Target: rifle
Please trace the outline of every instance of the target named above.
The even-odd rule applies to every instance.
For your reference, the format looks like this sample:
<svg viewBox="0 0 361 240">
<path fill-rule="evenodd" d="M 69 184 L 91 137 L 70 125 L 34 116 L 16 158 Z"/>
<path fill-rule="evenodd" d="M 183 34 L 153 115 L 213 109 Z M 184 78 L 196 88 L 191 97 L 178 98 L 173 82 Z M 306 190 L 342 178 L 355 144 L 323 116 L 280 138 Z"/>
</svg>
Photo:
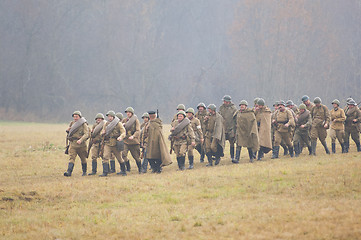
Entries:
<svg viewBox="0 0 361 240">
<path fill-rule="evenodd" d="M 66 141 L 66 143 L 65 154 L 67 154 L 68 156 L 69 152 L 69 141 L 68 137 L 69 135 L 69 131 L 65 131 L 67 132 Z"/>
<path fill-rule="evenodd" d="M 87 153 L 87 157 L 88 159 L 91 148 L 93 144 L 93 139 L 92 134 L 89 141 L 89 143 Z"/>
<path fill-rule="evenodd" d="M 157 108 L 156 116 L 157 114 L 157 118 L 159 118 L 159 112 Z"/>
<path fill-rule="evenodd" d="M 172 154 L 173 150 L 174 141 L 172 137 L 170 149 L 170 154 Z"/>
</svg>

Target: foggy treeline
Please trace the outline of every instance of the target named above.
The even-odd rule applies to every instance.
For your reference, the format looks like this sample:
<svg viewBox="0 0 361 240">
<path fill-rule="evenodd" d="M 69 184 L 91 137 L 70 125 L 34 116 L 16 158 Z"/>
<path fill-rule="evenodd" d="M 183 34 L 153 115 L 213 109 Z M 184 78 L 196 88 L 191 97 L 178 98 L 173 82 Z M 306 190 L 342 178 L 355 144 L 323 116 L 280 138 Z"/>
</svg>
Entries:
<svg viewBox="0 0 361 240">
<path fill-rule="evenodd" d="M 313 98 L 319 95 L 328 106 L 334 98 L 339 98 L 344 105 L 346 97 L 352 96 L 356 101 L 361 101 L 361 0 L 300 0 L 294 1 L 276 0 L 79 0 L 0 0 L 0 119 L 34 121 L 68 121 L 73 110 L 81 110 L 87 119 L 92 119 L 98 111 L 104 113 L 108 110 L 123 111 L 129 106 L 134 107 L 138 116 L 145 111 L 159 108 L 162 119 L 166 121 L 175 113 L 176 104 L 183 103 L 188 107 L 195 107 L 200 102 L 220 104 L 223 95 L 230 94 L 236 104 L 244 98 L 250 102 L 256 97 L 263 97 L 268 105 L 279 99 L 292 99 L 299 105 L 301 96 L 306 94 Z"/>
</svg>

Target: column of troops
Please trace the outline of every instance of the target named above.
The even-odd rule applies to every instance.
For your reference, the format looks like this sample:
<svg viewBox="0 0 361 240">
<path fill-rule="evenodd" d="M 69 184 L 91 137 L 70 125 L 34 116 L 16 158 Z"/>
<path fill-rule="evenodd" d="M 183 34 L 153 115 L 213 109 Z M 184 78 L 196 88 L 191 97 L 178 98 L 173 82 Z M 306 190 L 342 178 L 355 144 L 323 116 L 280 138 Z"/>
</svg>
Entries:
<svg viewBox="0 0 361 240">
<path fill-rule="evenodd" d="M 325 150 L 326 154 L 330 154 L 326 141 L 327 134 L 330 135 L 332 147 L 331 152 L 336 154 L 336 138 L 340 144 L 342 153 L 348 153 L 350 135 L 356 146 L 358 152 L 361 152 L 360 141 L 361 112 L 356 103 L 352 98 L 347 99 L 347 103 L 344 109 L 340 108 L 340 101 L 336 99 L 332 102 L 331 112 L 318 96 L 312 103 L 307 95 L 302 97 L 302 103 L 297 107 L 290 99 L 286 102 L 281 100 L 273 104 L 273 110 L 267 107 L 263 98 L 256 98 L 252 109 L 246 100 L 241 100 L 238 110 L 229 95 L 225 95 L 218 111 L 215 104 L 210 104 L 206 107 L 205 103 L 198 103 L 197 112 L 192 108 L 186 109 L 182 103 L 177 106 L 177 111 L 172 120 L 169 138 L 170 144 L 169 152 L 162 131 L 162 122 L 155 111 L 150 111 L 143 114 L 141 124 L 132 107 L 125 109 L 126 116 L 119 112 L 108 111 L 106 115 L 107 121 L 102 113 L 98 113 L 95 117 L 95 123 L 90 130 L 86 120 L 78 110 L 72 114 L 73 120 L 66 131 L 68 144 L 66 151 L 69 156 L 69 164 L 64 176 L 71 176 L 77 155 L 81 159 L 83 176 L 87 175 L 87 158 L 91 153 L 92 165 L 92 171 L 88 175 L 95 175 L 97 171 L 97 160 L 101 157 L 103 171 L 100 178 L 116 172 L 115 158 L 121 167 L 117 175 L 126 176 L 131 169 L 128 156 L 129 151 L 135 161 L 139 173 L 146 173 L 148 169 L 148 162 L 153 173 L 161 173 L 163 167 L 172 163 L 170 154 L 175 153 L 179 170 L 185 170 L 186 156 L 188 157 L 188 169 L 194 169 L 194 150 L 199 152 L 201 164 L 207 158 L 207 167 L 218 165 L 224 156 L 225 142 L 229 142 L 231 163 L 239 164 L 242 147 L 247 149 L 250 162 L 261 161 L 267 153 L 272 152 L 271 160 L 279 158 L 280 145 L 284 150 L 283 154 L 292 157 L 297 157 L 302 153 L 303 149 L 307 147 L 309 155 L 316 155 L 317 138 Z M 88 147 L 86 142 L 89 138 Z"/>
</svg>

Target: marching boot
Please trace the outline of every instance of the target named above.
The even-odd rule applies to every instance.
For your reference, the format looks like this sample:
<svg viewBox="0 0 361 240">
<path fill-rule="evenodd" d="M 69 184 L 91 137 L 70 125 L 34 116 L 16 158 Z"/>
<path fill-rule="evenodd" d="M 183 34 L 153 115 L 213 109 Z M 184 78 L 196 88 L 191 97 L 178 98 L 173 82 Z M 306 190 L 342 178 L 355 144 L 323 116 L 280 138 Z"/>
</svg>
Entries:
<svg viewBox="0 0 361 240">
<path fill-rule="evenodd" d="M 148 164 L 148 159 L 146 158 L 144 158 L 142 164 L 142 173 L 146 173 L 147 172 Z"/>
<path fill-rule="evenodd" d="M 208 160 L 208 165 L 207 163 L 206 167 L 212 167 L 213 166 L 213 162 L 212 155 L 211 153 L 207 153 L 206 155 Z"/>
<path fill-rule="evenodd" d="M 324 141 L 320 143 L 324 146 L 324 147 L 326 154 L 330 154 L 330 152 L 327 146 L 327 145 L 326 141 Z"/>
<path fill-rule="evenodd" d="M 236 150 L 236 155 L 234 160 L 232 160 L 232 163 L 238 164 L 239 162 L 241 150 L 241 147 L 237 147 Z"/>
<path fill-rule="evenodd" d="M 344 142 L 345 153 L 348 153 L 349 151 L 349 141 L 345 142 L 347 141 Z"/>
<path fill-rule="evenodd" d="M 188 156 L 189 161 L 189 165 L 188 169 L 193 169 L 194 168 L 193 164 L 194 160 L 194 156 Z"/>
<path fill-rule="evenodd" d="M 82 163 L 82 170 L 83 172 L 82 176 L 87 176 L 87 163 Z"/>
<path fill-rule="evenodd" d="M 295 143 L 294 142 L 294 147 L 295 157 L 299 157 L 300 153 L 300 146 L 299 142 Z"/>
<path fill-rule="evenodd" d="M 183 157 L 180 157 L 181 167 L 182 172 L 184 169 L 185 171 L 185 156 L 181 156 Z"/>
<path fill-rule="evenodd" d="M 178 169 L 181 170 L 181 161 L 180 157 L 175 158 L 177 159 Z"/>
<path fill-rule="evenodd" d="M 115 160 L 110 160 L 110 169 L 109 173 L 115 173 L 116 172 L 115 167 Z"/>
<path fill-rule="evenodd" d="M 312 155 L 315 156 L 316 156 L 316 152 L 317 140 L 312 140 L 314 141 L 311 141 Z"/>
<path fill-rule="evenodd" d="M 272 155 L 271 159 L 277 159 L 279 156 L 279 152 L 280 146 L 274 146 L 273 148 Z"/>
<path fill-rule="evenodd" d="M 200 157 L 200 163 L 203 163 L 204 161 L 205 154 L 203 150 Z"/>
<path fill-rule="evenodd" d="M 284 150 L 284 156 L 288 155 L 288 149 L 287 145 L 283 144 L 281 144 L 281 145 Z"/>
<path fill-rule="evenodd" d="M 92 172 L 87 175 L 96 175 L 97 169 L 97 161 L 92 161 Z"/>
<path fill-rule="evenodd" d="M 161 168 L 162 161 L 160 159 L 156 159 L 154 160 L 155 166 L 155 170 L 156 168 L 155 173 L 160 174 L 162 171 L 162 166 Z"/>
<path fill-rule="evenodd" d="M 230 153 L 232 163 L 234 160 L 234 146 L 231 146 L 230 149 Z"/>
<path fill-rule="evenodd" d="M 125 162 L 121 163 L 120 164 L 121 171 L 118 173 L 117 174 L 117 175 L 126 176 L 127 175 L 126 171 L 126 167 Z"/>
<path fill-rule="evenodd" d="M 136 161 L 136 164 L 138 169 L 138 173 L 141 174 L 142 172 L 142 167 L 140 159 L 139 161 Z"/>
<path fill-rule="evenodd" d="M 332 143 L 332 153 L 335 154 L 336 152 L 336 143 Z"/>
<path fill-rule="evenodd" d="M 343 153 L 345 153 L 345 143 L 343 143 L 341 144 L 342 152 Z"/>
<path fill-rule="evenodd" d="M 308 146 L 307 149 L 308 147 L 309 155 L 312 155 L 312 146 Z"/>
<path fill-rule="evenodd" d="M 71 176 L 74 166 L 74 163 L 69 162 L 71 163 L 68 164 L 68 168 L 66 172 L 64 172 L 64 176 L 69 177 Z"/>
<path fill-rule="evenodd" d="M 130 172 L 131 169 L 129 160 L 125 162 L 126 170 L 126 171 Z"/>
<path fill-rule="evenodd" d="M 361 152 L 361 149 L 360 142 L 356 142 L 357 150 L 357 152 Z"/>
<path fill-rule="evenodd" d="M 106 177 L 108 175 L 109 171 L 109 164 L 108 163 L 104 163 L 102 164 L 103 168 L 103 172 L 100 176 L 99 174 L 99 177 Z"/>
<path fill-rule="evenodd" d="M 251 148 L 246 148 L 248 149 L 249 159 L 250 157 L 250 162 L 253 163 L 253 160 L 254 156 L 253 152 Z"/>
<path fill-rule="evenodd" d="M 156 172 L 155 161 L 154 159 L 148 159 L 149 165 L 151 166 L 152 172 L 153 173 L 155 173 Z"/>
<path fill-rule="evenodd" d="M 257 152 L 259 151 L 255 151 L 254 153 L 253 151 L 253 159 L 256 159 L 257 157 Z"/>
<path fill-rule="evenodd" d="M 261 161 L 264 156 L 264 153 L 262 147 L 261 147 L 258 152 L 258 154 L 257 161 Z"/>
<path fill-rule="evenodd" d="M 289 154 L 291 158 L 294 157 L 294 151 L 293 147 L 289 147 Z"/>
</svg>

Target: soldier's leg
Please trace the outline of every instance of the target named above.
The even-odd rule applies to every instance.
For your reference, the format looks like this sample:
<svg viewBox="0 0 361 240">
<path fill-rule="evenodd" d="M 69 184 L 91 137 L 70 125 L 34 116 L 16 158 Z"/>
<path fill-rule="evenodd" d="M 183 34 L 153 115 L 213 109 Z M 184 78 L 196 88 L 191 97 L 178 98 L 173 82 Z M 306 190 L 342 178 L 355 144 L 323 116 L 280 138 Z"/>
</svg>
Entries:
<svg viewBox="0 0 361 240">
<path fill-rule="evenodd" d="M 311 129 L 310 133 L 311 141 L 312 155 L 316 155 L 317 140 L 318 138 L 318 131 L 317 127 L 312 126 Z"/>
<path fill-rule="evenodd" d="M 111 152 L 111 147 L 107 145 L 104 146 L 102 162 L 103 172 L 101 175 L 98 176 L 102 177 L 106 177 L 108 175 L 109 171 L 109 161 L 111 157 L 112 151 Z"/>
<path fill-rule="evenodd" d="M 126 167 L 126 171 L 130 172 L 130 168 L 131 169 L 129 160 L 127 156 L 128 156 L 129 149 L 129 145 L 128 144 L 124 144 L 124 150 L 122 152 L 122 158 L 124 161 Z"/>
<path fill-rule="evenodd" d="M 344 153 L 344 130 L 337 130 L 336 132 L 336 136 L 338 140 L 338 141 L 340 144 L 341 145 L 342 153 Z"/>
<path fill-rule="evenodd" d="M 186 144 L 182 144 L 180 147 L 179 153 L 181 165 L 181 170 L 185 170 L 185 157 L 188 149 L 188 145 L 185 143 Z"/>
<path fill-rule="evenodd" d="M 109 173 L 115 173 L 116 172 L 115 167 L 115 158 L 114 154 L 113 155 L 112 153 L 109 161 L 110 165 L 110 169 Z"/>
<path fill-rule="evenodd" d="M 320 127 L 318 127 L 318 133 L 320 141 L 324 147 L 326 154 L 330 154 L 330 152 L 327 146 L 326 140 L 327 134 L 327 130 L 322 126 Z"/>
<path fill-rule="evenodd" d="M 288 151 L 289 153 L 287 145 L 282 138 L 280 145 L 284 150 L 284 156 L 288 155 Z"/>
<path fill-rule="evenodd" d="M 305 132 L 302 132 L 300 135 L 301 139 L 300 143 L 302 143 L 307 146 L 309 153 L 309 155 L 313 155 L 312 154 L 311 139 L 309 133 L 309 131 Z M 301 149 L 300 152 L 302 152 Z"/>
<path fill-rule="evenodd" d="M 272 151 L 272 155 L 271 159 L 277 159 L 279 156 L 279 150 L 282 139 L 282 138 L 281 134 L 277 131 L 275 131 L 275 137 L 274 146 Z"/>
<path fill-rule="evenodd" d="M 332 153 L 336 153 L 336 130 L 335 130 L 331 128 L 329 131 L 330 135 L 329 133 L 331 139 L 332 149 Z"/>
<path fill-rule="evenodd" d="M 189 165 L 188 169 L 193 169 L 194 167 L 193 162 L 194 164 L 194 155 L 193 150 L 194 152 L 194 147 L 192 145 L 188 145 L 188 149 L 187 156 L 188 154 Z"/>
<path fill-rule="evenodd" d="M 290 157 L 293 157 L 294 155 L 293 146 L 291 136 L 292 135 L 288 132 L 280 134 L 282 135 L 282 138 L 285 144 L 287 145 L 289 152 Z"/>
<path fill-rule="evenodd" d="M 64 172 L 64 176 L 69 177 L 71 176 L 74 166 L 76 155 L 77 157 L 77 153 L 76 149 L 74 149 L 70 144 L 68 152 L 69 156 L 69 159 L 68 168 L 66 172 Z"/>
<path fill-rule="evenodd" d="M 300 133 L 297 129 L 294 134 L 293 141 L 293 145 L 295 153 L 295 157 L 298 157 L 300 154 L 300 142 L 301 140 Z"/>
<path fill-rule="evenodd" d="M 231 160 L 234 160 L 234 155 L 235 147 L 234 149 L 235 138 L 231 137 L 229 138 L 230 150 L 230 154 Z"/>
<path fill-rule="evenodd" d="M 177 144 L 174 144 L 173 147 L 174 152 L 176 156 L 177 161 L 178 169 L 181 170 L 181 164 L 180 153 L 180 149 L 181 145 Z"/>
<path fill-rule="evenodd" d="M 356 145 L 358 153 L 359 152 L 361 151 L 360 140 L 360 135 L 359 131 L 355 128 L 352 132 L 351 130 L 351 136 Z"/>
<path fill-rule="evenodd" d="M 205 152 L 208 160 L 208 164 L 206 166 L 208 167 L 213 166 L 212 154 L 211 145 L 211 138 L 207 137 L 205 139 Z"/>
<path fill-rule="evenodd" d="M 345 153 L 348 153 L 349 147 L 349 141 L 351 132 L 350 132 L 348 128 L 345 128 L 344 143 Z"/>
<path fill-rule="evenodd" d="M 99 145 L 95 144 L 97 145 L 93 145 L 91 149 L 92 163 L 92 172 L 87 175 L 95 175 L 97 171 L 97 158 L 99 157 L 98 155 L 99 149 Z"/>
<path fill-rule="evenodd" d="M 236 146 L 236 153 L 235 158 L 236 159 L 232 160 L 232 163 L 238 164 L 239 163 L 241 150 L 241 146 Z"/>
<path fill-rule="evenodd" d="M 82 176 L 86 176 L 87 174 L 87 147 L 85 146 L 77 149 L 77 153 L 81 160 L 82 168 L 83 173 Z"/>
<path fill-rule="evenodd" d="M 130 150 L 131 154 L 135 161 L 138 168 L 138 172 L 141 173 L 141 169 L 140 152 L 140 145 L 129 145 L 128 148 Z"/>
<path fill-rule="evenodd" d="M 111 147 L 112 152 L 117 160 L 120 164 L 121 171 L 118 173 L 116 174 L 119 175 L 126 176 L 127 174 L 126 175 L 126 170 L 125 163 L 122 157 L 122 152 L 117 149 L 115 145 L 114 147 Z"/>
<path fill-rule="evenodd" d="M 142 173 L 146 173 L 147 172 L 148 164 L 148 160 L 146 156 L 146 149 L 142 150 L 144 151 L 143 156 L 142 169 Z"/>
</svg>

